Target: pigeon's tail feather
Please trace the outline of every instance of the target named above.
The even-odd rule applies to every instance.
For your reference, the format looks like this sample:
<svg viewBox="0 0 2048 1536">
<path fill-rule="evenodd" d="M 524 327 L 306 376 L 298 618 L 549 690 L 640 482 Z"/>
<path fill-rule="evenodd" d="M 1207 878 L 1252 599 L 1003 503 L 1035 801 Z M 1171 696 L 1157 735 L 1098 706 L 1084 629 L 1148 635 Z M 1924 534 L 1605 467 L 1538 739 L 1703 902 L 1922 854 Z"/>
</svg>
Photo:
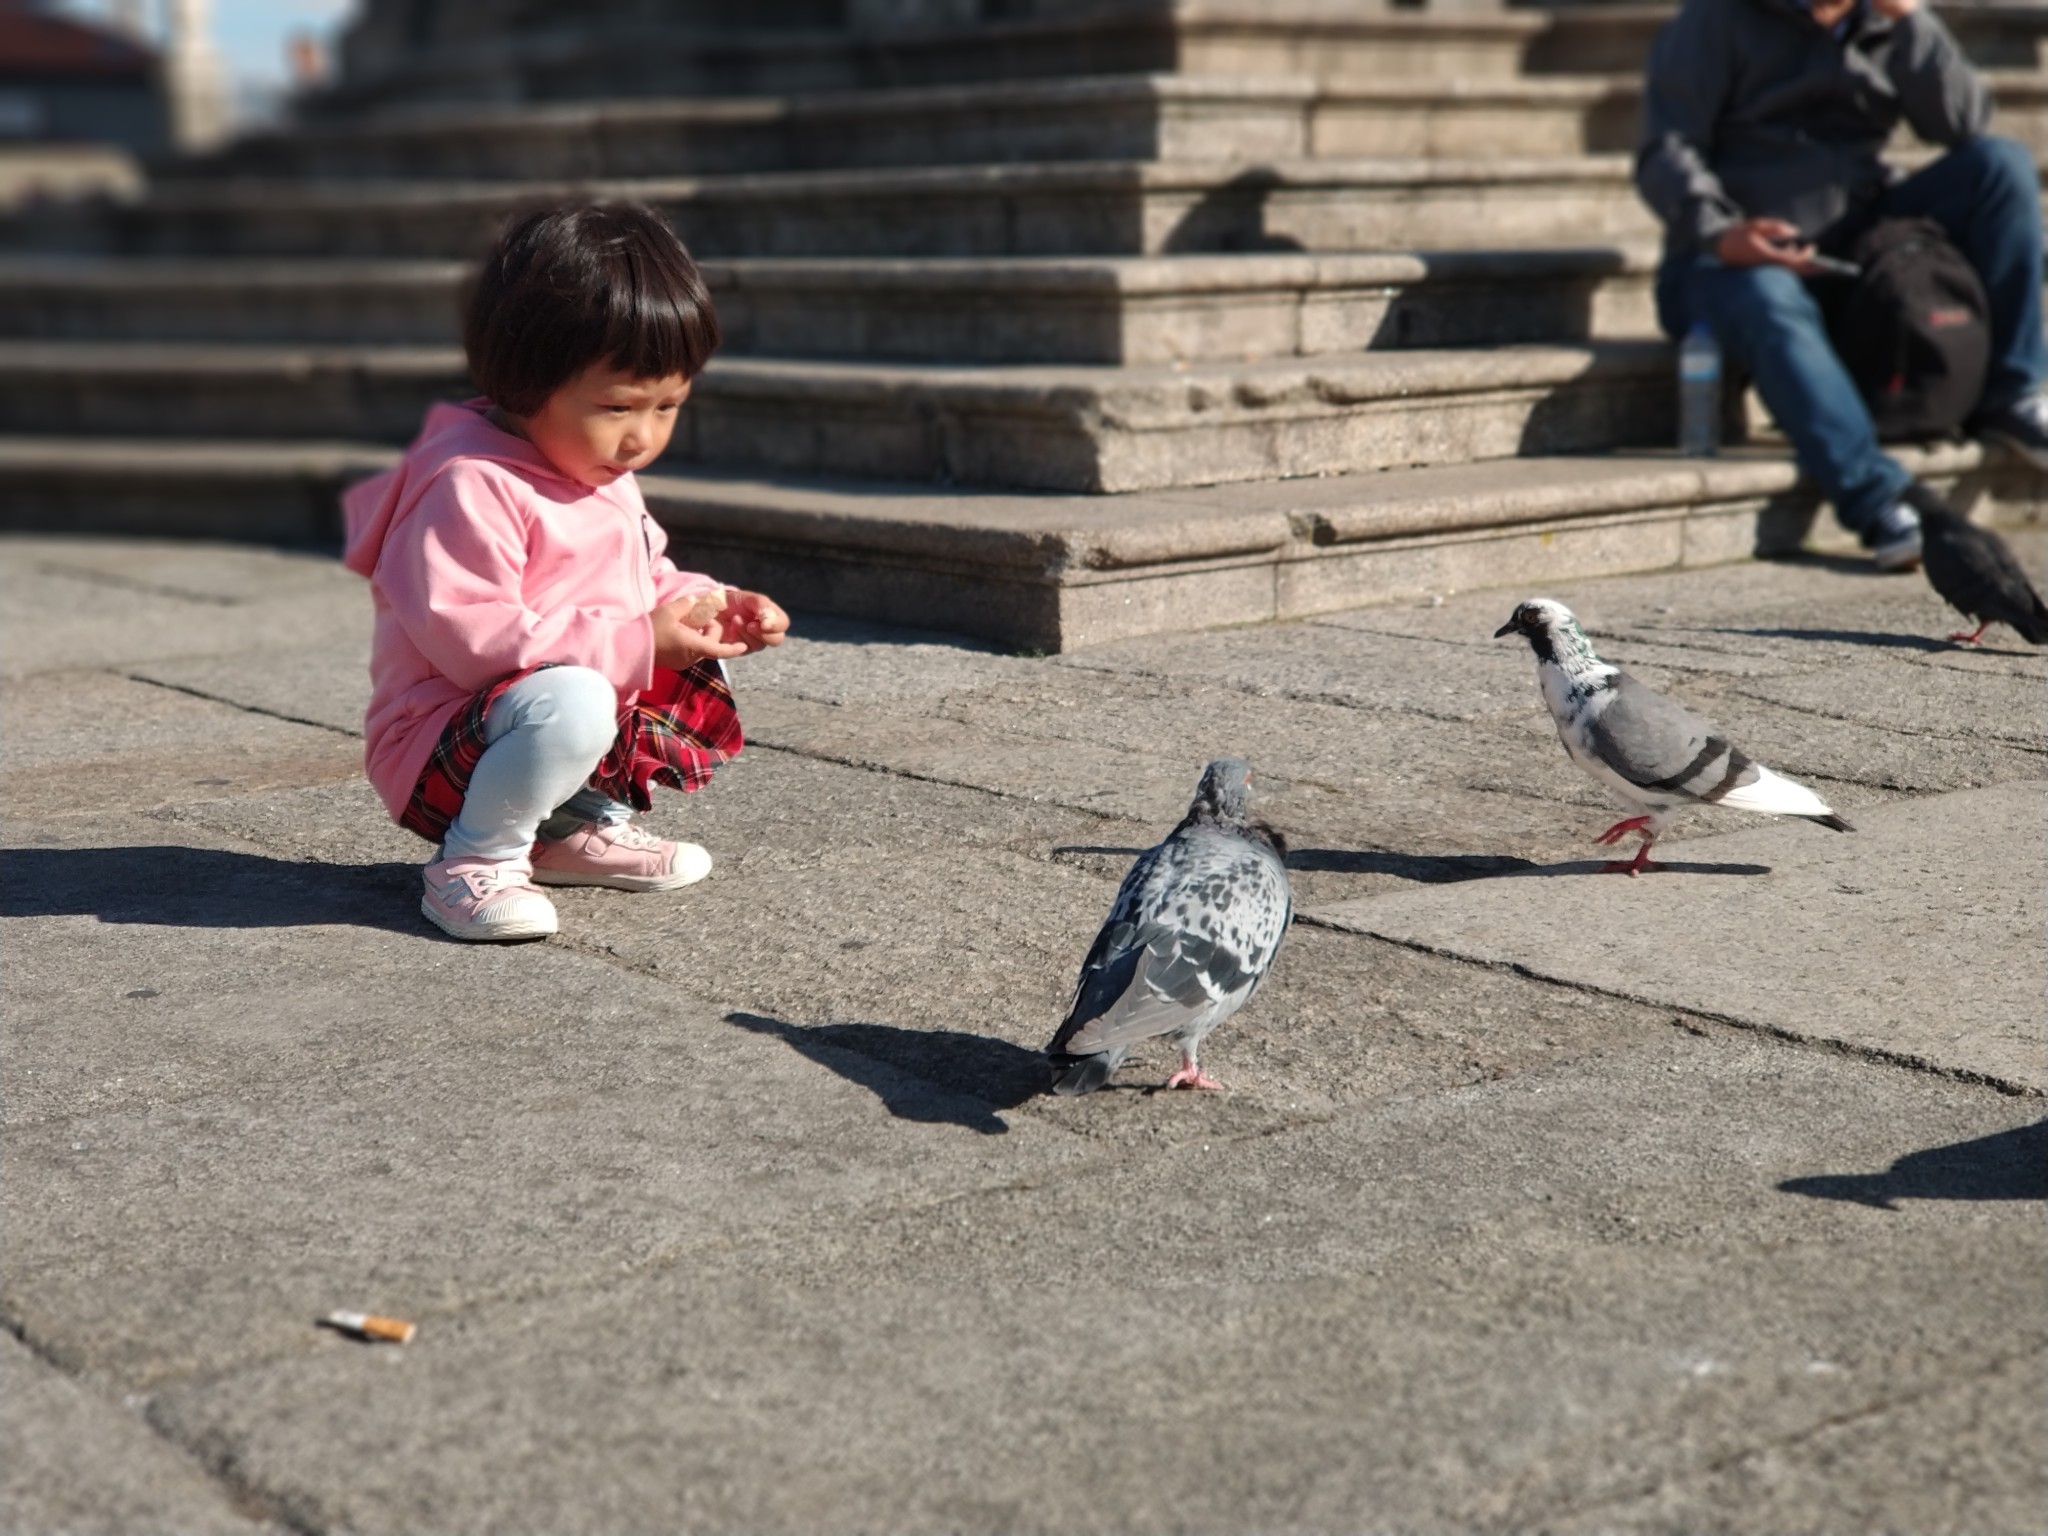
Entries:
<svg viewBox="0 0 2048 1536">
<path fill-rule="evenodd" d="M 2032 612 L 2013 621 L 2013 627 L 2028 643 L 2036 645 L 2048 645 L 2048 606 L 2038 594 L 2030 594 L 2032 598 Z"/>
<path fill-rule="evenodd" d="M 1057 1054 L 1049 1058 L 1055 1074 L 1052 1089 L 1056 1095 L 1076 1096 L 1094 1091 L 1106 1083 L 1115 1065 L 1107 1054 L 1076 1056 Z"/>
<path fill-rule="evenodd" d="M 1839 832 L 1853 832 L 1855 829 L 1853 825 L 1837 814 L 1831 812 L 1826 815 L 1808 816 L 1804 818 L 1823 826 Z"/>
<path fill-rule="evenodd" d="M 1718 800 L 1721 805 L 1767 814 L 1800 817 L 1817 820 L 1833 817 L 1833 810 L 1811 789 L 1759 765 L 1755 765 L 1756 778 L 1749 783 L 1738 785 Z"/>
</svg>

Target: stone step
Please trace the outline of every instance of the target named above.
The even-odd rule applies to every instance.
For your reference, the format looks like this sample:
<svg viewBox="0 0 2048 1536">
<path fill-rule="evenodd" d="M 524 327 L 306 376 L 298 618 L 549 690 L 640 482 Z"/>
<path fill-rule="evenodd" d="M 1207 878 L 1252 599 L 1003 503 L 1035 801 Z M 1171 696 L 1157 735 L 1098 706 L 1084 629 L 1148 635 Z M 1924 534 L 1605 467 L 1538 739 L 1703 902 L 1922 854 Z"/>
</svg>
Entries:
<svg viewBox="0 0 2048 1536">
<path fill-rule="evenodd" d="M 686 564 L 776 595 L 802 613 L 821 612 L 968 634 L 1024 649 L 1067 651 L 1138 635 L 1236 625 L 1505 585 L 1524 592 L 1579 577 L 1703 565 L 1795 550 L 1804 540 L 1832 550 L 1854 546 L 1816 506 L 1783 452 L 1748 450 L 1713 461 L 1659 454 L 1539 458 L 1113 497 L 981 494 L 923 486 L 744 477 L 703 471 L 642 477 L 648 498 Z M 0 437 L 0 529 L 335 543 L 339 486 L 392 461 L 393 448 L 361 444 L 123 441 Z M 2041 520 L 2040 477 L 1966 444 L 1899 455 L 1983 522 Z"/>
<path fill-rule="evenodd" d="M 1319 354 L 1367 349 L 1468 346 L 1645 334 L 1654 329 L 1649 290 L 1654 249 L 1639 246 L 1501 252 L 1417 252 L 1359 255 L 1247 254 L 1120 258 L 815 259 L 735 258 L 706 262 L 728 352 L 969 362 L 1137 363 Z M 450 261 L 0 257 L 0 337 L 13 339 L 396 344 L 446 344 L 458 341 L 458 293 L 468 265 Z"/>
<path fill-rule="evenodd" d="M 844 30 L 740 32 L 653 25 L 588 28 L 574 35 L 481 37 L 447 49 L 416 51 L 379 71 L 365 69 L 332 88 L 313 110 L 338 118 L 421 102 L 524 102 L 835 91 L 1146 73 L 1240 76 L 1304 75 L 1321 81 L 1502 79 L 1518 74 L 1554 20 L 1534 13 L 1482 9 L 1456 14 L 1389 12 L 1292 0 L 1185 0 L 1178 4 L 1126 8 L 1121 14 L 1058 15 L 878 34 Z M 1628 36 L 1647 35 L 1629 21 Z"/>
<path fill-rule="evenodd" d="M 1307 359 L 1121 367 L 880 365 L 801 359 L 723 357 L 700 378 L 669 455 L 677 461 L 773 467 L 781 471 L 1093 493 L 1331 473 L 1671 441 L 1674 429 L 1670 347 L 1659 340 L 1626 340 L 1581 345 L 1366 353 Z M 0 434 L 407 440 L 431 401 L 467 393 L 458 349 L 0 342 Z"/>
<path fill-rule="evenodd" d="M 663 24 L 589 27 L 574 35 L 476 37 L 442 49 L 390 50 L 380 62 L 366 59 L 312 108 L 335 118 L 425 102 L 520 102 L 833 91 L 1142 73 L 1236 76 L 1300 74 L 1327 82 L 1503 79 L 1523 73 L 1639 73 L 1655 33 L 1675 9 L 1668 5 L 1563 5 L 1537 10 L 1391 11 L 1290 0 L 1182 0 L 1175 3 L 878 33 L 848 29 L 734 31 Z M 1943 17 L 1969 56 L 1983 68 L 2040 69 L 2048 16 L 2032 5 L 1945 6 Z"/>
<path fill-rule="evenodd" d="M 1262 164 L 1116 161 L 818 172 L 586 183 L 229 182 L 164 188 L 137 206 L 50 210 L 0 221 L 0 249 L 138 254 L 473 257 L 509 212 L 543 199 L 583 193 L 644 199 L 663 209 L 698 255 L 862 256 L 1130 255 L 1229 250 L 1347 251 L 1604 243 L 1652 237 L 1657 226 L 1632 189 L 1628 156 L 1485 160 L 1278 160 Z"/>
<path fill-rule="evenodd" d="M 1640 75 L 1382 82 L 1334 87 L 1305 78 L 1129 76 L 792 97 L 607 102 L 410 113 L 393 119 L 295 129 L 243 139 L 219 156 L 169 163 L 158 170 L 159 180 L 217 179 L 224 176 L 482 180 L 675 177 L 789 170 L 1100 160 L 1262 160 L 1303 158 L 1557 156 L 1634 150 L 1641 105 Z M 1999 131 L 2048 151 L 2048 75 L 2003 70 L 1989 75 L 1999 109 Z"/>
<path fill-rule="evenodd" d="M 1532 39 L 1522 66 L 1533 72 L 1565 71 L 1573 73 L 1640 72 L 1657 31 L 1676 12 L 1676 5 L 1594 2 L 1585 4 L 1560 4 L 1549 8 L 1550 25 Z M 1941 17 L 1967 56 L 1980 68 L 2031 71 L 2048 64 L 2048 10 L 2030 0 L 2013 3 L 1973 3 L 1941 5 Z"/>
<path fill-rule="evenodd" d="M 1311 79 L 1138 75 L 790 97 L 624 101 L 423 112 L 379 120 L 277 131 L 241 140 L 220 155 L 166 164 L 158 177 L 184 180 L 227 176 L 485 180 L 668 177 L 787 170 L 1085 160 L 1256 160 L 1313 157 L 1535 156 L 1633 149 L 1640 94 L 1638 78 L 1403 80 L 1333 87 Z"/>
</svg>

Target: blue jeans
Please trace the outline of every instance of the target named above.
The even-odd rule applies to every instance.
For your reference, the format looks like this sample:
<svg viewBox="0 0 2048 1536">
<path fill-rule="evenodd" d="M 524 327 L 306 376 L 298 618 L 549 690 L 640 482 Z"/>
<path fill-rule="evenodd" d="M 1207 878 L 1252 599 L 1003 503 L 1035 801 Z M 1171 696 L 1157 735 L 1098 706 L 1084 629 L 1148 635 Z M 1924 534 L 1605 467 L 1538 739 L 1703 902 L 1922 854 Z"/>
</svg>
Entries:
<svg viewBox="0 0 2048 1536">
<path fill-rule="evenodd" d="M 1881 450 L 1867 409 L 1827 339 L 1820 309 L 1804 281 L 1782 266 L 1725 267 L 1708 255 L 1668 261 L 1659 273 L 1656 293 L 1660 325 L 1677 339 L 1698 319 L 1714 330 L 1728 363 L 1751 376 L 1771 415 L 1792 441 L 1800 468 L 1832 504 L 1842 524 L 1871 542 L 1875 522 L 1912 480 L 1905 468 Z M 1989 299 L 1992 357 L 1979 415 L 1988 414 L 2033 392 L 2048 373 L 2048 347 L 2042 332 L 2043 243 L 2037 172 L 2027 149 L 2015 141 L 1989 136 L 1972 140 L 1888 189 L 1860 215 L 1859 229 L 1878 218 L 1925 217 L 1939 222 L 1979 274 Z M 1821 245 L 1838 251 L 1853 231 L 1825 232 Z"/>
</svg>

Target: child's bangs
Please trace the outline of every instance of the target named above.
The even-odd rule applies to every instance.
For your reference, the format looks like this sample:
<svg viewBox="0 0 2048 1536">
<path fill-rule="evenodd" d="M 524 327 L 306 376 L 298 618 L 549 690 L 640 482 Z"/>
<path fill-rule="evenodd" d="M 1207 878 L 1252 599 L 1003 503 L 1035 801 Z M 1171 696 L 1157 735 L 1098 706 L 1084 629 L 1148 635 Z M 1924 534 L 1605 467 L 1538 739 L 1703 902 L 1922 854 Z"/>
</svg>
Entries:
<svg viewBox="0 0 2048 1536">
<path fill-rule="evenodd" d="M 606 290 L 604 338 L 598 353 L 610 366 L 637 379 L 694 378 L 704 367 L 721 341 L 716 318 L 702 279 L 678 247 L 674 264 L 660 259 L 666 252 L 633 249 L 616 252 L 613 277 Z"/>
</svg>

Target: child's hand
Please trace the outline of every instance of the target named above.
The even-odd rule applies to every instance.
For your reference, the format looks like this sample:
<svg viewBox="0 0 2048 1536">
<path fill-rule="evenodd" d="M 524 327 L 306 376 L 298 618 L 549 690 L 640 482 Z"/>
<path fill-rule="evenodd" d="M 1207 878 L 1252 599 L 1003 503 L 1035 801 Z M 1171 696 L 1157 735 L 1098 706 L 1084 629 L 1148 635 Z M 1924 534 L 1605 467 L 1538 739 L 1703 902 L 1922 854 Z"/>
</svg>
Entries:
<svg viewBox="0 0 2048 1536">
<path fill-rule="evenodd" d="M 652 610 L 649 617 L 653 632 L 655 662 L 678 672 L 705 658 L 727 659 L 743 655 L 757 647 L 725 638 L 723 610 L 730 609 L 726 599 L 737 594 L 722 591 L 680 599 Z"/>
<path fill-rule="evenodd" d="M 741 644 L 747 653 L 782 644 L 790 625 L 789 617 L 779 606 L 763 594 L 727 588 L 727 602 L 719 618 L 721 637 L 728 642 Z"/>
</svg>

